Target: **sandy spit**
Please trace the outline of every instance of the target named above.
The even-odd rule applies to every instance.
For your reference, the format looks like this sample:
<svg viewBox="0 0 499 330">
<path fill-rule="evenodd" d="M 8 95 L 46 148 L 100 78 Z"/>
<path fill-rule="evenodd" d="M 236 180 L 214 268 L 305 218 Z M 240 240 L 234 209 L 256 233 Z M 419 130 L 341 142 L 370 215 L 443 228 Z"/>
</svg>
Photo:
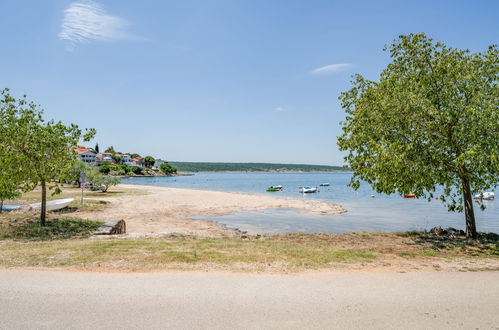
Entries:
<svg viewBox="0 0 499 330">
<path fill-rule="evenodd" d="M 188 218 L 196 215 L 213 216 L 226 215 L 235 212 L 254 210 L 285 208 L 299 209 L 303 213 L 323 215 L 338 214 L 346 212 L 340 205 L 324 202 L 240 193 L 200 190 L 163 187 L 132 185 L 123 185 L 119 187 L 142 190 L 143 194 L 137 195 L 100 198 L 109 202 L 109 206 L 102 211 L 82 212 L 75 213 L 78 217 L 105 221 L 111 219 L 124 219 L 127 224 L 127 232 L 140 234 L 157 233 L 175 233 L 205 237 L 233 236 L 235 233 L 224 228 L 215 222 L 190 219 Z"/>
</svg>

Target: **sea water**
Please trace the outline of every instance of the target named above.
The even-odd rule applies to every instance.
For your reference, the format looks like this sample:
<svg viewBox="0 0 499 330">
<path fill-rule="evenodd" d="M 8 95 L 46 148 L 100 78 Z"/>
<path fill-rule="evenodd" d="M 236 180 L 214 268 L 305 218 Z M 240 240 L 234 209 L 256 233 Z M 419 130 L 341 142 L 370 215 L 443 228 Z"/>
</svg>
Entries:
<svg viewBox="0 0 499 330">
<path fill-rule="evenodd" d="M 347 213 L 335 215 L 312 215 L 300 213 L 295 210 L 285 209 L 239 212 L 224 216 L 211 217 L 199 216 L 193 218 L 220 222 L 230 228 L 236 228 L 254 234 L 297 232 L 312 233 L 322 232 L 331 233 L 339 233 L 359 231 L 374 231 L 393 232 L 413 230 L 428 230 L 435 226 L 452 227 L 464 230 L 464 213 L 448 212 L 447 208 L 440 200 L 433 200 L 429 202 L 425 199 L 408 199 L 395 195 L 378 194 L 371 189 L 368 184 L 363 184 L 357 191 L 347 186 L 351 177 L 351 173 L 232 173 L 200 172 L 190 176 L 162 177 L 136 177 L 123 179 L 121 183 L 234 192 L 238 192 L 326 201 L 341 204 Z M 481 211 L 477 202 L 474 206 L 478 231 L 499 233 L 499 199 L 492 201 L 483 201 L 486 207 L 485 211 Z M 297 190 L 302 186 L 318 186 L 322 183 L 330 183 L 330 186 L 320 187 L 318 193 L 302 194 Z M 285 190 L 276 192 L 266 192 L 265 189 L 271 185 L 282 185 Z"/>
</svg>

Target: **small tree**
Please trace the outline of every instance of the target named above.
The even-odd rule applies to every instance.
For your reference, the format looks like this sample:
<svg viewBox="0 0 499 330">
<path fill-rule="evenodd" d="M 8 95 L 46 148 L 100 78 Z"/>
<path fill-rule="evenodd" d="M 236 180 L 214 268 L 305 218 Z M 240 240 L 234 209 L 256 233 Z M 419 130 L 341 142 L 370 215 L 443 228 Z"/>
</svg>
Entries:
<svg viewBox="0 0 499 330">
<path fill-rule="evenodd" d="M 143 173 L 143 169 L 141 167 L 135 166 L 133 166 L 130 168 L 131 172 L 132 172 L 137 175 L 142 175 Z"/>
<path fill-rule="evenodd" d="M 69 170 L 68 177 L 65 179 L 68 180 L 66 181 L 75 182 L 79 187 L 81 183 L 80 181 L 80 177 L 81 173 L 85 173 L 88 169 L 88 165 L 83 161 L 78 159 L 73 164 Z"/>
<path fill-rule="evenodd" d="M 171 175 L 177 173 L 177 168 L 165 163 L 164 163 L 160 165 L 160 169 L 163 173 L 167 175 Z"/>
<path fill-rule="evenodd" d="M 40 221 L 41 225 L 45 225 L 46 213 L 47 188 L 53 190 L 53 194 L 60 193 L 60 183 L 68 174 L 76 158 L 73 146 L 77 144 L 82 137 L 85 142 L 94 136 L 96 130 L 90 129 L 83 135 L 81 130 L 74 124 L 67 126 L 60 122 L 50 121 L 45 121 L 42 116 L 43 112 L 32 102 L 27 102 L 25 96 L 17 101 L 5 89 L 2 93 L 3 98 L 0 110 L 4 113 L 2 120 L 3 135 L 8 136 L 9 140 L 2 146 L 17 165 L 16 172 L 19 177 L 23 179 L 23 189 L 26 191 L 34 189 L 37 185 L 41 185 L 41 204 Z M 9 119 L 4 121 L 5 117 Z"/>
<path fill-rule="evenodd" d="M 100 172 L 98 168 L 95 167 L 93 168 L 87 172 L 87 176 L 88 182 L 92 184 L 93 189 L 98 189 L 102 191 L 102 192 L 106 192 L 111 186 L 114 186 L 120 183 L 120 179 L 116 177 L 108 176 L 110 175 L 105 175 Z"/>
<path fill-rule="evenodd" d="M 143 161 L 144 162 L 144 166 L 147 168 L 152 168 L 152 166 L 153 166 L 155 162 L 155 158 L 151 156 L 146 156 Z"/>
<path fill-rule="evenodd" d="M 109 174 L 111 170 L 111 168 L 109 164 L 101 164 L 103 165 L 99 166 L 99 171 L 104 174 Z"/>
<path fill-rule="evenodd" d="M 105 151 L 107 153 L 115 154 L 116 153 L 113 146 L 108 147 Z"/>
<path fill-rule="evenodd" d="M 94 149 L 96 153 L 99 153 L 99 146 L 97 142 Z"/>
<path fill-rule="evenodd" d="M 497 186 L 499 167 L 499 105 L 497 80 L 499 73 L 497 46 L 492 46 L 482 53 L 471 53 L 467 50 L 452 49 L 421 34 L 412 34 L 407 36 L 402 36 L 387 48 L 393 60 L 381 74 L 379 81 L 370 81 L 359 75 L 355 76 L 353 88 L 343 93 L 340 98 L 347 115 L 338 143 L 340 150 L 349 152 L 344 160 L 354 172 L 350 186 L 358 189 L 361 180 L 368 182 L 377 192 L 390 194 L 397 193 L 402 195 L 411 192 L 417 196 L 431 199 L 438 186 L 444 189 L 439 199 L 447 204 L 450 211 L 465 211 L 467 237 L 477 237 L 472 197 L 472 192 L 486 190 Z"/>
<path fill-rule="evenodd" d="M 111 156 L 113 160 L 114 160 L 116 164 L 122 164 L 123 162 L 123 158 L 119 156 L 117 156 L 113 154 L 112 156 Z"/>
</svg>

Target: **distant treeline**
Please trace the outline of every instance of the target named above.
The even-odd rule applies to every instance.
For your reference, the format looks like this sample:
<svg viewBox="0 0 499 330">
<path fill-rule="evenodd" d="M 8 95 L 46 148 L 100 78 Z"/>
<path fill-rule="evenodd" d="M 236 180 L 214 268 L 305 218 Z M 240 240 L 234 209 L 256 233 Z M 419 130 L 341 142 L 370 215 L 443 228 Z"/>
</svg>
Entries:
<svg viewBox="0 0 499 330">
<path fill-rule="evenodd" d="M 172 161 L 168 163 L 176 168 L 181 172 L 193 172 L 216 171 L 253 172 L 336 172 L 340 171 L 344 172 L 350 170 L 339 166 L 314 165 L 302 164 L 286 164 L 264 163 L 229 163 L 207 162 L 180 162 Z"/>
</svg>

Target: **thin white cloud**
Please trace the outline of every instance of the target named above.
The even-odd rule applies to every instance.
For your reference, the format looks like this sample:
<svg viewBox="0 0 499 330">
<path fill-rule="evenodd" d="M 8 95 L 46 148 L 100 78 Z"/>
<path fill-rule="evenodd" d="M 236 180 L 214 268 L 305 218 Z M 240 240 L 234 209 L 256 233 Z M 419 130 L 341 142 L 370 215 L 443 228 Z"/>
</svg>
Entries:
<svg viewBox="0 0 499 330">
<path fill-rule="evenodd" d="M 128 23 L 126 20 L 115 16 L 108 15 L 99 3 L 89 0 L 83 0 L 71 4 L 64 12 L 64 18 L 61 26 L 61 30 L 58 35 L 60 39 L 68 41 L 68 49 L 72 50 L 79 44 L 88 42 L 93 40 L 106 41 L 118 39 L 124 39 L 128 37 L 126 30 Z"/>
<path fill-rule="evenodd" d="M 347 70 L 352 67 L 352 64 L 330 64 L 332 65 L 328 65 L 321 67 L 317 68 L 311 71 L 312 74 L 330 74 L 338 72 Z"/>
<path fill-rule="evenodd" d="M 276 107 L 275 110 L 275 111 L 280 112 L 286 111 L 287 110 L 283 107 L 279 106 L 280 107 Z"/>
</svg>

